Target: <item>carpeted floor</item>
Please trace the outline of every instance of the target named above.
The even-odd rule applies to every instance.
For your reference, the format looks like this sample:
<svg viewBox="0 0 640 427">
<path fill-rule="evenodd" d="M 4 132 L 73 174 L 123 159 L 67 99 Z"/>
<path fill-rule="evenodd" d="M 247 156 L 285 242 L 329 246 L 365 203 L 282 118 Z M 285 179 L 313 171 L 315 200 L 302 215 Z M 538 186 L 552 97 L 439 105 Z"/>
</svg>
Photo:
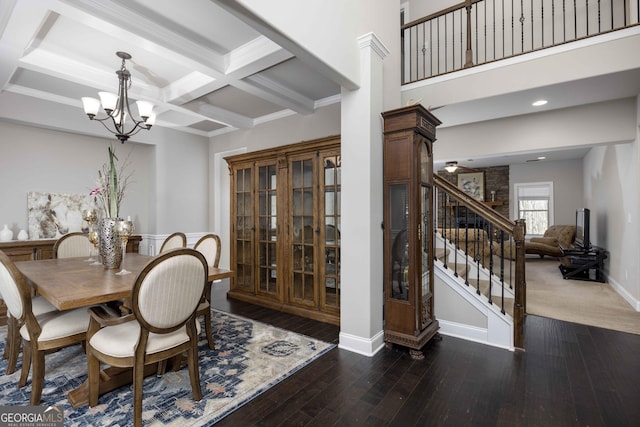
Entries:
<svg viewBox="0 0 640 427">
<path fill-rule="evenodd" d="M 153 375 L 145 379 L 143 397 L 143 422 L 145 426 L 200 426 L 211 425 L 277 383 L 283 380 L 331 349 L 334 345 L 257 322 L 214 310 L 212 318 L 216 351 L 209 351 L 203 332 L 199 345 L 200 353 L 200 379 L 204 398 L 199 403 L 193 400 L 186 366 L 178 372 L 169 372 L 160 377 Z M 93 408 L 85 407 L 74 409 L 68 403 L 66 393 L 80 385 L 86 378 L 86 358 L 78 345 L 46 356 L 45 384 L 41 405 L 60 406 L 64 409 L 65 426 L 132 426 L 132 387 L 124 387 L 100 397 L 99 405 Z M 30 378 L 25 388 L 17 389 L 20 370 L 9 376 L 4 375 L 7 360 L 0 360 L 0 406 L 28 406 L 31 386 Z M 4 350 L 6 329 L 0 326 L 0 355 Z"/>
<path fill-rule="evenodd" d="M 546 257 L 542 259 L 536 257 L 526 259 L 527 303 L 527 313 L 555 319 L 590 325 L 629 333 L 640 334 L 640 312 L 636 312 L 626 300 L 621 296 L 607 283 L 564 279 L 558 267 L 560 261 Z"/>
</svg>

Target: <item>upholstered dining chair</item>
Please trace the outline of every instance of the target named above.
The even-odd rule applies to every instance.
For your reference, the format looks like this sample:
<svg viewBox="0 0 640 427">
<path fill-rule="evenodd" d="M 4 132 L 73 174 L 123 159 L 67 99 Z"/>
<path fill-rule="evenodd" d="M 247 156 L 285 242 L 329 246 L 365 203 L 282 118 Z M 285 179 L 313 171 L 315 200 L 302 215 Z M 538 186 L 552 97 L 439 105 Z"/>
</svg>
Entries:
<svg viewBox="0 0 640 427">
<path fill-rule="evenodd" d="M 40 404 L 45 372 L 45 354 L 84 341 L 89 323 L 89 315 L 85 307 L 73 310 L 49 312 L 34 316 L 31 288 L 22 274 L 11 260 L 4 252 L 0 251 L 0 293 L 12 318 L 17 322 L 16 326 L 23 341 L 23 358 L 21 374 L 18 384 L 20 388 L 26 385 L 29 372 L 32 369 L 32 385 L 30 403 L 33 406 Z"/>
<path fill-rule="evenodd" d="M 160 248 L 159 252 L 160 254 L 172 249 L 181 248 L 185 248 L 187 242 L 186 235 L 181 232 L 175 232 L 167 237 L 164 241 Z"/>
<path fill-rule="evenodd" d="M 93 246 L 93 245 L 89 240 L 86 234 L 81 232 L 71 232 L 60 237 L 55 243 L 53 247 L 53 258 L 64 258 L 75 257 L 90 256 Z"/>
<path fill-rule="evenodd" d="M 102 315 L 101 310 L 90 309 L 91 320 L 87 337 L 87 348 L 89 395 L 89 406 L 97 406 L 100 381 L 100 362 L 119 368 L 133 367 L 134 426 L 142 426 L 142 405 L 144 369 L 145 365 L 156 363 L 187 353 L 187 361 L 193 397 L 196 401 L 202 398 L 198 361 L 198 345 L 199 323 L 196 319 L 196 311 L 199 304 L 207 281 L 208 269 L 204 256 L 194 249 L 184 248 L 165 252 L 152 259 L 138 275 L 132 290 L 132 314 L 115 319 Z"/>
<path fill-rule="evenodd" d="M 219 236 L 214 234 L 207 234 L 199 239 L 194 246 L 194 249 L 202 253 L 205 257 L 209 267 L 218 267 L 220 258 L 221 248 L 221 242 Z M 206 287 L 202 300 L 198 308 L 197 313 L 198 317 L 204 316 L 205 330 L 209 347 L 211 350 L 215 350 L 215 346 L 212 333 L 211 314 L 211 292 L 212 282 L 208 281 Z"/>
</svg>

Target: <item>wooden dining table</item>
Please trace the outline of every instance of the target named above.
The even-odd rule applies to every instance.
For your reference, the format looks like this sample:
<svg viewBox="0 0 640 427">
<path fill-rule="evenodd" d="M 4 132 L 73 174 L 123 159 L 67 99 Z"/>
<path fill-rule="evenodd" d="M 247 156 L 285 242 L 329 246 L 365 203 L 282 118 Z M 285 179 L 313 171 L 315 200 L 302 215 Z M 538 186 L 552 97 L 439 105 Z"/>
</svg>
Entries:
<svg viewBox="0 0 640 427">
<path fill-rule="evenodd" d="M 92 265 L 86 257 L 74 258 L 66 258 L 15 262 L 16 266 L 35 290 L 59 310 L 66 310 L 90 306 L 113 301 L 130 299 L 133 286 L 138 275 L 153 257 L 134 253 L 127 253 L 121 266 L 132 273 L 117 276 L 118 269 L 106 269 L 101 265 Z M 131 382 L 131 369 L 107 368 L 102 372 L 100 386 L 100 395 L 113 390 Z M 68 394 L 68 398 L 73 408 L 88 404 L 88 383 L 86 382 Z M 233 272 L 225 269 L 210 267 L 208 273 L 208 283 L 206 291 L 210 294 L 211 282 L 231 277 Z M 149 375 L 155 372 L 155 366 L 146 366 L 144 375 Z"/>
<path fill-rule="evenodd" d="M 122 266 L 132 274 L 117 275 L 118 269 L 106 269 L 100 265 L 92 265 L 85 257 L 73 258 L 66 258 L 15 262 L 16 266 L 35 290 L 59 310 L 66 310 L 94 305 L 129 298 L 138 274 L 153 257 L 134 253 L 126 254 Z M 214 267 L 210 267 L 208 273 L 209 282 L 231 277 L 233 271 Z"/>
</svg>

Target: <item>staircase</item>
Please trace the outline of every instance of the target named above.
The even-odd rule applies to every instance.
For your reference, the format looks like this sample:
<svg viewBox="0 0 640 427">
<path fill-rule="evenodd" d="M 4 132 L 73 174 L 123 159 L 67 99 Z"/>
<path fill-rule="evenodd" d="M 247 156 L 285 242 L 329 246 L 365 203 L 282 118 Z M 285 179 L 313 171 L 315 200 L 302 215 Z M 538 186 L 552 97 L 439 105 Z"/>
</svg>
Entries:
<svg viewBox="0 0 640 427">
<path fill-rule="evenodd" d="M 480 202 L 472 198 L 444 179 L 434 174 L 434 184 L 436 188 L 434 223 L 435 271 L 435 314 L 439 321 L 441 333 L 511 350 L 523 348 L 523 324 L 525 308 L 524 245 L 524 221 L 511 221 Z M 454 216 L 452 207 L 465 207 L 468 217 L 462 221 Z"/>
</svg>

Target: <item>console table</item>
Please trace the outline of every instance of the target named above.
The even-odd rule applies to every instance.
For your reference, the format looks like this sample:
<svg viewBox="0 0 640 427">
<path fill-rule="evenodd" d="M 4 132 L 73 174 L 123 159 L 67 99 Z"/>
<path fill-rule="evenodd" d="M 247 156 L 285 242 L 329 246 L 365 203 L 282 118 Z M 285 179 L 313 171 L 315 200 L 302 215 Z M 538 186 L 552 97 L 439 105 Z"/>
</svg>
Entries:
<svg viewBox="0 0 640 427">
<path fill-rule="evenodd" d="M 608 256 L 608 252 L 603 248 L 592 246 L 588 250 L 577 248 L 573 248 L 569 249 L 561 248 L 563 253 L 559 267 L 564 279 L 572 279 L 590 281 L 605 282 L 604 273 L 604 262 Z"/>
</svg>

